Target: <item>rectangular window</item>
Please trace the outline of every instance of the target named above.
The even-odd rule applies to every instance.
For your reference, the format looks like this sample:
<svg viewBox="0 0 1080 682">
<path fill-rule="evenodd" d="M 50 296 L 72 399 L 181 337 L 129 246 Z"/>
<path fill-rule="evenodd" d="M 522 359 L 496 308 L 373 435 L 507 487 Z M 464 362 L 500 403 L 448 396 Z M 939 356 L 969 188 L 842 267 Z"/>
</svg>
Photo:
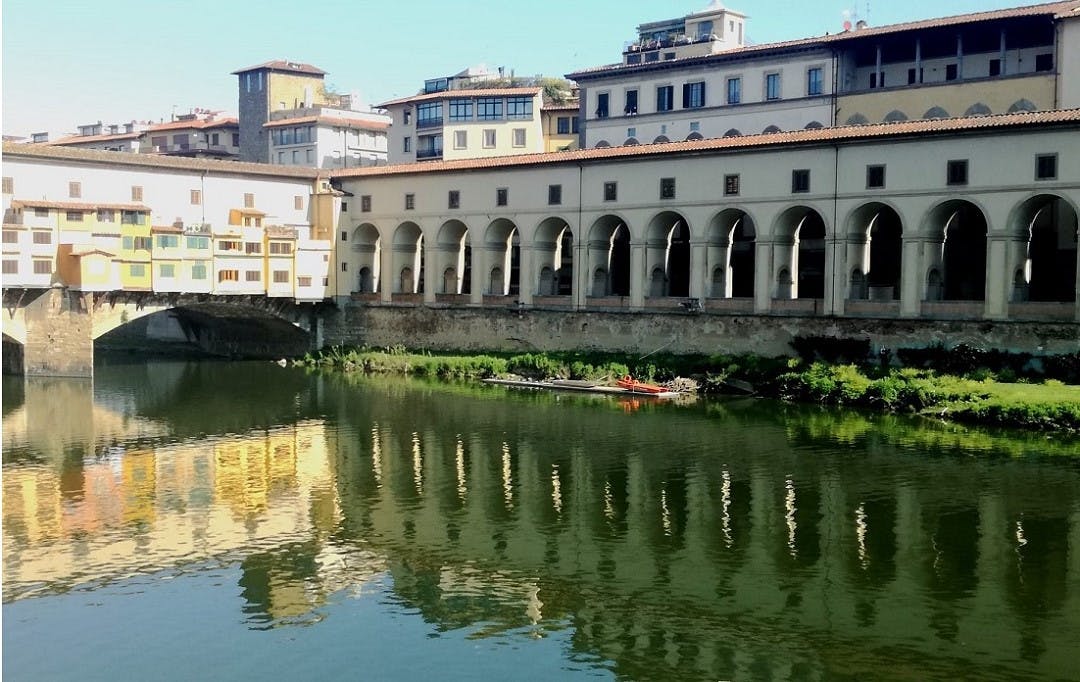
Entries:
<svg viewBox="0 0 1080 682">
<path fill-rule="evenodd" d="M 96 220 L 100 223 L 111 223 L 115 222 L 115 212 L 110 209 L 98 209 L 96 212 Z"/>
<path fill-rule="evenodd" d="M 410 125 L 411 121 L 411 110 L 407 108 L 403 111 L 403 125 Z"/>
<path fill-rule="evenodd" d="M 207 268 L 205 264 L 193 264 L 191 268 L 191 276 L 193 280 L 205 280 L 207 277 Z"/>
<path fill-rule="evenodd" d="M 261 282 L 261 272 L 257 270 L 246 270 L 245 273 L 245 282 Z"/>
<path fill-rule="evenodd" d="M 258 255 L 262 253 L 262 244 L 257 242 L 245 242 L 245 255 Z"/>
<path fill-rule="evenodd" d="M 508 202 L 508 188 L 496 188 L 496 206 L 507 206 Z"/>
<path fill-rule="evenodd" d="M 1051 71 L 1054 69 L 1053 58 L 1052 53 L 1045 53 L 1036 55 L 1035 60 L 1035 72 Z"/>
<path fill-rule="evenodd" d="M 571 118 L 571 134 L 579 134 L 579 118 L 576 116 Z"/>
<path fill-rule="evenodd" d="M 806 193 L 810 191 L 810 171 L 807 169 L 792 170 L 792 193 Z"/>
<path fill-rule="evenodd" d="M 771 73 L 766 75 L 765 84 L 765 100 L 773 100 L 780 99 L 780 73 Z"/>
<path fill-rule="evenodd" d="M 298 165 L 299 161 L 299 150 L 292 150 L 291 156 L 291 160 L 293 165 Z M 338 154 L 340 152 L 335 151 L 335 154 Z"/>
<path fill-rule="evenodd" d="M 415 207 L 415 195 L 411 193 L 406 193 L 404 199 L 404 206 L 405 210 L 413 210 Z"/>
<path fill-rule="evenodd" d="M 885 187 L 885 165 L 867 165 L 866 170 L 866 189 L 879 189 Z"/>
<path fill-rule="evenodd" d="M 215 146 L 219 146 L 220 142 L 219 133 L 213 133 L 211 136 L 211 145 Z"/>
<path fill-rule="evenodd" d="M 411 137 L 405 136 L 403 139 L 403 153 L 407 153 L 411 152 Z"/>
<path fill-rule="evenodd" d="M 146 277 L 146 268 L 145 264 L 129 264 L 129 275 L 133 277 Z"/>
<path fill-rule="evenodd" d="M 457 149 L 462 150 L 467 148 L 467 131 L 463 130 L 454 131 L 454 148 Z"/>
<path fill-rule="evenodd" d="M 49 216 L 49 209 L 45 208 L 38 207 L 34 209 L 34 216 L 38 218 L 44 218 Z"/>
<path fill-rule="evenodd" d="M 460 207 L 460 192 L 457 190 L 450 190 L 448 193 L 448 208 L 452 209 L 456 209 Z"/>
<path fill-rule="evenodd" d="M 362 195 L 360 199 L 361 207 L 361 212 L 371 212 L 372 208 L 372 201 L 370 195 Z"/>
<path fill-rule="evenodd" d="M 83 222 L 83 213 L 80 211 L 66 211 L 66 220 L 70 222 Z"/>
<path fill-rule="evenodd" d="M 13 244 L 18 242 L 18 235 L 17 231 L 13 230 L 8 230 L 6 229 L 2 231 L 2 243 Z"/>
<path fill-rule="evenodd" d="M 660 183 L 660 199 L 674 199 L 676 196 L 676 189 L 675 178 L 661 178 Z"/>
<path fill-rule="evenodd" d="M 435 102 L 426 102 L 417 105 L 417 123 L 416 125 L 418 129 L 441 126 L 443 122 L 442 113 L 442 102 L 437 101 Z"/>
<path fill-rule="evenodd" d="M 134 237 L 133 244 L 133 250 L 139 250 L 150 251 L 152 248 L 152 238 L 148 236 L 141 236 L 139 237 Z"/>
<path fill-rule="evenodd" d="M 154 149 L 154 151 L 165 151 L 168 145 L 167 136 L 151 136 L 151 145 Z"/>
<path fill-rule="evenodd" d="M 636 138 L 637 133 L 636 132 L 636 127 L 630 127 L 628 128 L 627 129 L 627 138 Z"/>
<path fill-rule="evenodd" d="M 310 287 L 312 284 L 312 278 L 309 276 L 301 276 L 297 278 L 297 283 L 299 287 Z"/>
<path fill-rule="evenodd" d="M 140 211 L 121 210 L 120 215 L 122 224 L 133 225 L 143 225 L 146 221 L 147 214 Z"/>
<path fill-rule="evenodd" d="M 948 64 L 946 67 L 945 81 L 950 81 L 958 79 L 958 64 Z"/>
<path fill-rule="evenodd" d="M 33 274 L 48 275 L 53 272 L 52 260 L 33 260 Z"/>
<path fill-rule="evenodd" d="M 289 242 L 269 242 L 269 253 L 272 255 L 291 255 L 293 251 L 293 245 Z"/>
<path fill-rule="evenodd" d="M 175 278 L 175 264 L 159 264 L 159 277 L 164 278 Z"/>
<path fill-rule="evenodd" d="M 991 77 L 999 76 L 1001 73 L 1001 59 L 989 59 L 989 68 L 988 75 Z"/>
<path fill-rule="evenodd" d="M 52 244 L 52 233 L 45 231 L 33 231 L 32 236 L 32 242 L 35 244 Z"/>
<path fill-rule="evenodd" d="M 611 181 L 603 183 L 603 201 L 617 201 L 617 182 Z"/>
<path fill-rule="evenodd" d="M 253 208 L 255 204 L 254 193 L 245 193 L 243 196 L 244 208 Z"/>
<path fill-rule="evenodd" d="M 158 248 L 179 248 L 179 236 L 175 235 L 159 235 L 157 238 L 157 244 Z"/>
<path fill-rule="evenodd" d="M 210 242 L 208 237 L 200 237 L 188 236 L 186 239 L 186 247 L 189 249 L 209 249 Z"/>
<path fill-rule="evenodd" d="M 4 176 L 2 179 L 2 194 L 13 194 L 13 177 L 9 176 Z"/>
<path fill-rule="evenodd" d="M 609 93 L 599 93 L 597 99 L 596 118 L 601 119 L 609 117 Z"/>
<path fill-rule="evenodd" d="M 740 174 L 726 174 L 724 177 L 724 189 L 723 191 L 725 196 L 732 196 L 739 195 L 740 191 Z"/>
<path fill-rule="evenodd" d="M 460 98 L 458 99 L 453 99 L 448 102 L 448 117 L 450 121 L 471 121 L 473 117 L 473 100 L 468 98 Z"/>
<path fill-rule="evenodd" d="M 348 232 L 346 231 L 341 231 L 340 236 L 342 242 L 343 240 L 343 242 L 348 240 Z"/>
<path fill-rule="evenodd" d="M 494 148 L 496 145 L 496 129 L 483 129 L 483 148 Z"/>
<path fill-rule="evenodd" d="M 348 270 L 348 263 L 346 262 L 342 262 L 341 265 L 341 271 L 343 272 L 347 272 Z"/>
<path fill-rule="evenodd" d="M 819 67 L 815 67 L 807 70 L 807 96 L 821 95 L 823 92 L 823 69 Z"/>
<path fill-rule="evenodd" d="M 240 252 L 243 248 L 243 244 L 241 241 L 229 240 L 220 240 L 218 243 L 218 251 L 235 251 Z"/>
<path fill-rule="evenodd" d="M 134 202 L 143 202 L 143 187 L 139 186 L 132 186 L 131 191 L 131 200 Z"/>
<path fill-rule="evenodd" d="M 947 185 L 966 185 L 968 182 L 968 160 L 949 160 L 947 163 Z"/>
<path fill-rule="evenodd" d="M 700 121 L 691 121 L 689 124 L 689 128 L 690 132 L 700 132 Z"/>
<path fill-rule="evenodd" d="M 477 117 L 478 120 L 501 120 L 503 116 L 502 112 L 503 102 L 502 98 L 494 97 L 482 97 L 476 99 Z"/>
<path fill-rule="evenodd" d="M 727 78 L 727 104 L 737 104 L 741 102 L 741 77 Z"/>
<path fill-rule="evenodd" d="M 625 91 L 625 96 L 624 115 L 636 115 L 638 110 L 638 90 L 635 89 Z"/>
<path fill-rule="evenodd" d="M 570 117 L 557 117 L 557 134 L 562 135 L 566 135 L 570 134 Z"/>
<path fill-rule="evenodd" d="M 656 96 L 656 112 L 670 111 L 674 108 L 673 97 L 673 86 L 668 85 L 657 87 Z"/>
<path fill-rule="evenodd" d="M 239 133 L 236 133 L 232 134 L 232 146 L 235 147 L 239 147 L 240 145 L 240 137 Z"/>
<path fill-rule="evenodd" d="M 218 283 L 227 282 L 239 282 L 239 271 L 235 269 L 223 269 L 218 272 Z"/>
<path fill-rule="evenodd" d="M 705 106 L 705 83 L 703 82 L 686 83 L 683 87 L 683 108 L 699 108 Z"/>
<path fill-rule="evenodd" d="M 4 259 L 2 262 L 2 274 L 9 275 L 18 274 L 18 261 L 16 260 Z"/>
<path fill-rule="evenodd" d="M 122 249 L 127 250 L 133 250 L 134 246 L 134 241 L 133 237 L 129 236 L 123 236 L 122 239 Z"/>
<path fill-rule="evenodd" d="M 513 147 L 524 147 L 526 144 L 526 129 L 520 128 L 514 128 L 513 131 Z"/>
<path fill-rule="evenodd" d="M 304 210 L 304 197 L 301 195 L 294 195 L 294 210 Z"/>
<path fill-rule="evenodd" d="M 201 205 L 201 190 L 194 189 L 190 191 L 190 205 Z"/>
<path fill-rule="evenodd" d="M 81 183 L 72 181 L 73 182 L 69 182 L 69 198 L 81 198 Z"/>
<path fill-rule="evenodd" d="M 908 83 L 909 85 L 921 83 L 923 82 L 923 71 L 922 67 L 917 70 L 914 68 L 908 68 Z"/>
<path fill-rule="evenodd" d="M 527 120 L 532 118 L 533 112 L 533 98 L 526 96 L 520 96 L 516 97 L 508 97 L 506 100 L 507 120 Z"/>
<path fill-rule="evenodd" d="M 553 184 L 548 186 L 548 205 L 557 205 L 561 204 L 561 185 L 557 184 Z"/>
<path fill-rule="evenodd" d="M 289 283 L 290 279 L 290 274 L 288 270 L 274 270 L 272 274 L 273 278 L 273 283 L 278 284 L 282 284 Z"/>
<path fill-rule="evenodd" d="M 1035 180 L 1053 180 L 1057 179 L 1057 163 L 1058 155 L 1056 154 L 1044 154 L 1036 156 L 1035 175 Z"/>
</svg>

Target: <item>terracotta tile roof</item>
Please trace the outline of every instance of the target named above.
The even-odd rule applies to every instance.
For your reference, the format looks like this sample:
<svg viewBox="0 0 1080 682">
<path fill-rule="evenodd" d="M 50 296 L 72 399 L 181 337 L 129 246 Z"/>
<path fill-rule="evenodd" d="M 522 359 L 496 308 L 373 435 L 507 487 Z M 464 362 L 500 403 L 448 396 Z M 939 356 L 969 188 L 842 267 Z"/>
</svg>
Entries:
<svg viewBox="0 0 1080 682">
<path fill-rule="evenodd" d="M 294 228 L 273 225 L 269 225 L 264 228 L 265 233 L 268 238 L 281 239 L 290 239 L 294 240 L 298 238 L 298 231 Z"/>
<path fill-rule="evenodd" d="M 105 249 L 98 245 L 94 244 L 76 244 L 72 246 L 70 255 L 80 257 L 98 253 L 109 256 L 117 256 L 116 252 Z"/>
<path fill-rule="evenodd" d="M 546 164 L 575 163 L 613 159 L 682 154 L 828 143 L 836 143 L 885 138 L 898 138 L 937 134 L 1061 124 L 1080 124 L 1080 109 L 993 115 L 825 128 L 743 136 L 557 152 L 486 158 L 380 166 L 333 171 L 330 177 L 362 177 L 515 167 L 537 166 Z"/>
<path fill-rule="evenodd" d="M 206 129 L 228 127 L 238 127 L 238 119 L 234 117 L 228 117 L 226 118 L 207 120 L 196 120 L 174 121 L 152 125 L 148 127 L 148 132 L 156 132 L 169 130 L 186 129 Z"/>
<path fill-rule="evenodd" d="M 105 209 L 149 212 L 150 208 L 144 204 L 138 203 L 99 203 L 77 202 L 63 202 L 43 200 L 23 199 L 15 199 L 11 202 L 12 207 L 40 208 L 68 210 L 93 211 L 99 209 Z"/>
<path fill-rule="evenodd" d="M 580 109 L 580 104 L 576 100 L 575 102 L 562 104 L 554 104 L 544 105 L 541 107 L 541 111 L 576 111 Z"/>
<path fill-rule="evenodd" d="M 405 103 L 464 97 L 509 96 L 522 95 L 536 95 L 543 90 L 539 87 L 511 87 L 509 88 L 480 88 L 449 90 L 432 93 L 420 94 L 396 99 L 374 105 L 379 108 Z"/>
<path fill-rule="evenodd" d="M 276 177 L 283 179 L 294 178 L 313 180 L 323 174 L 318 169 L 298 166 L 284 166 L 214 159 L 205 159 L 85 149 L 44 144 L 31 144 L 2 142 L 2 155 L 11 159 L 26 158 L 53 159 L 60 161 L 80 161 L 97 162 L 115 166 L 135 166 L 168 169 L 186 170 L 224 174 L 253 175 Z"/>
<path fill-rule="evenodd" d="M 38 144 L 61 145 L 68 145 L 84 143 L 138 139 L 143 134 L 140 132 L 133 132 L 131 133 L 105 134 L 80 136 L 80 135 L 67 136 L 56 140 Z"/>
<path fill-rule="evenodd" d="M 289 61 L 287 60 L 274 60 L 232 72 L 232 76 L 255 70 L 265 69 L 289 73 L 302 73 L 316 75 L 325 75 L 326 72 L 310 64 Z"/>
<path fill-rule="evenodd" d="M 1057 2 L 943 17 L 862 29 L 821 36 L 742 47 L 724 51 L 716 54 L 638 64 L 617 63 L 583 69 L 566 75 L 571 80 L 587 80 L 615 73 L 630 71 L 645 71 L 661 68 L 670 68 L 672 64 L 687 65 L 717 61 L 729 61 L 770 51 L 815 47 L 824 48 L 835 43 L 913 30 L 919 30 L 1027 16 L 1047 16 L 1057 18 L 1076 16 L 1080 8 L 1080 0 L 1069 0 L 1062 2 Z"/>
<path fill-rule="evenodd" d="M 263 128 L 270 128 L 311 123 L 334 126 L 370 130 L 385 130 L 389 128 L 389 123 L 385 121 L 375 121 L 367 119 L 326 116 L 305 116 L 303 117 L 275 120 L 263 124 Z"/>
<path fill-rule="evenodd" d="M 154 225 L 150 228 L 152 233 L 183 233 L 183 226 L 171 225 Z"/>
</svg>

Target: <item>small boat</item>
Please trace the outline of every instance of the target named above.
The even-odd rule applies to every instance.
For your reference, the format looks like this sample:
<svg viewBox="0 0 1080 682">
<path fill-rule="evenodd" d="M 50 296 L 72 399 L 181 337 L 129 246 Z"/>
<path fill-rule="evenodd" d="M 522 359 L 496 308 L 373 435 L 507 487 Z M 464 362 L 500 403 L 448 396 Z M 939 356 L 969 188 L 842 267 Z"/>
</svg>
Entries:
<svg viewBox="0 0 1080 682">
<path fill-rule="evenodd" d="M 666 393 L 667 389 L 657 385 L 638 381 L 628 375 L 616 381 L 617 386 L 633 393 L 654 394 Z"/>
</svg>

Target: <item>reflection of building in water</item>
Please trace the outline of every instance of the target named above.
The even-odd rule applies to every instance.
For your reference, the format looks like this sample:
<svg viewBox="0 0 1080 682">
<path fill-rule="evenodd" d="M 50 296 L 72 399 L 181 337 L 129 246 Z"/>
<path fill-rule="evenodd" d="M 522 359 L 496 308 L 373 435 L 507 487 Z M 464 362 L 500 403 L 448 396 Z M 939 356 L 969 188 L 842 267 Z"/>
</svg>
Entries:
<svg viewBox="0 0 1080 682">
<path fill-rule="evenodd" d="M 107 580 L 222 557 L 227 558 L 290 543 L 311 542 L 318 546 L 341 518 L 327 458 L 327 438 L 322 421 L 305 421 L 295 425 L 222 438 L 126 448 L 119 445 L 99 456 L 68 457 L 47 465 L 7 466 L 3 478 L 4 598 L 14 598 L 45 584 L 60 590 L 82 582 Z M 71 468 L 78 469 L 82 483 L 77 495 L 65 493 L 64 485 Z"/>
</svg>

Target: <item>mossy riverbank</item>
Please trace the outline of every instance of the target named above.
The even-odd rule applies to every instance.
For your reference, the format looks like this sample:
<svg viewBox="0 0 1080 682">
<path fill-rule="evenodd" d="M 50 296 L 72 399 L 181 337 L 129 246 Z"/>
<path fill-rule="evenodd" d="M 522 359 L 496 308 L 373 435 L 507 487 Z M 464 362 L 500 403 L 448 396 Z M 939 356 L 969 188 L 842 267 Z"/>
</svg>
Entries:
<svg viewBox="0 0 1080 682">
<path fill-rule="evenodd" d="M 462 354 L 432 351 L 411 351 L 402 346 L 387 348 L 328 348 L 294 361 L 301 366 L 337 371 L 436 377 L 446 379 L 475 379 L 513 375 L 531 379 L 562 378 L 612 382 L 626 373 L 645 381 L 668 383 L 682 377 L 701 394 L 721 394 L 736 386 L 752 385 L 758 395 L 789 401 L 865 408 L 877 411 L 920 413 L 967 423 L 1080 434 L 1080 353 L 1050 358 L 1034 358 L 961 346 L 881 353 L 871 361 L 858 343 L 849 347 L 830 342 L 816 344 L 804 340 L 794 345 L 800 358 L 754 356 L 653 354 L 643 357 L 619 353 L 588 352 L 492 353 Z M 862 362 L 850 360 L 861 353 Z"/>
</svg>

